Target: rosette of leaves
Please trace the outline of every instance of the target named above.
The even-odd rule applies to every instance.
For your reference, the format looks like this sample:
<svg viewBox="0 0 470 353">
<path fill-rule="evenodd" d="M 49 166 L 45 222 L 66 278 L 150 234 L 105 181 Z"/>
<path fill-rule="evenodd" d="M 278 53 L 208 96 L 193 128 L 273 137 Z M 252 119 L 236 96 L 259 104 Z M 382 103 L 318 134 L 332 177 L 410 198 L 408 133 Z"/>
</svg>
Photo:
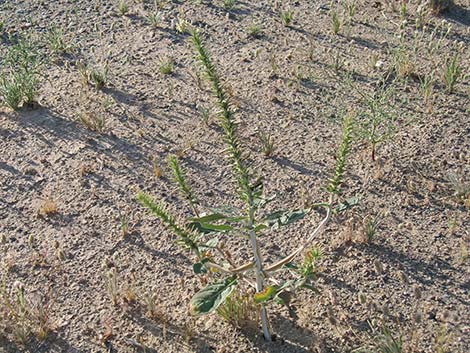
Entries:
<svg viewBox="0 0 470 353">
<path fill-rule="evenodd" d="M 342 203 L 337 202 L 344 173 L 346 156 L 350 148 L 353 121 L 351 117 L 345 119 L 342 142 L 338 152 L 335 173 L 329 181 L 327 188 L 330 195 L 327 202 L 315 205 L 307 209 L 283 210 L 267 213 L 262 210 L 274 198 L 265 196 L 263 192 L 263 182 L 257 175 L 249 161 L 249 157 L 239 137 L 238 128 L 228 96 L 211 58 L 198 33 L 193 31 L 192 41 L 199 61 L 211 87 L 219 112 L 218 120 L 223 132 L 223 138 L 226 145 L 227 158 L 231 165 L 236 191 L 244 206 L 242 210 L 230 207 L 204 207 L 198 200 L 188 181 L 183 167 L 175 156 L 169 157 L 169 165 L 173 173 L 173 177 L 182 197 L 188 202 L 193 214 L 185 220 L 177 220 L 163 202 L 156 202 L 146 193 L 138 193 L 138 200 L 161 220 L 163 224 L 177 236 L 179 243 L 196 255 L 197 260 L 193 267 L 195 274 L 209 276 L 210 280 L 208 285 L 195 294 L 190 304 L 190 312 L 194 315 L 208 314 L 217 310 L 237 287 L 241 291 L 248 286 L 255 288 L 254 301 L 260 308 L 260 319 L 265 340 L 271 340 L 271 335 L 266 307 L 271 301 L 288 305 L 287 294 L 298 288 L 307 288 L 314 289 L 312 282 L 316 271 L 315 263 L 320 256 L 319 250 L 311 247 L 312 242 L 325 227 L 333 214 L 343 211 L 356 204 L 358 200 L 354 198 Z M 281 227 L 288 226 L 304 218 L 315 209 L 325 208 L 323 218 L 304 242 L 284 258 L 271 260 L 268 265 L 263 259 L 260 247 L 262 243 L 260 236 L 268 232 L 278 232 Z M 251 261 L 239 264 L 222 245 L 222 238 L 232 235 L 242 236 L 251 246 Z M 300 263 L 294 263 L 301 254 L 306 254 Z M 281 272 L 291 275 L 276 276 Z"/>
</svg>

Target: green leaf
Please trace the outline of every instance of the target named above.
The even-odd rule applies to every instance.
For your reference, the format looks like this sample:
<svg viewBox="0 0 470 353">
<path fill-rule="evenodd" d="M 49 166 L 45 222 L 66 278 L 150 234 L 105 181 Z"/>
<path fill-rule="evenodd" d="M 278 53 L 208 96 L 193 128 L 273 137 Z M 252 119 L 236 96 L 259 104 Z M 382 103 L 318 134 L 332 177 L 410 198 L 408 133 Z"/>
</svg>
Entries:
<svg viewBox="0 0 470 353">
<path fill-rule="evenodd" d="M 224 232 L 231 231 L 234 229 L 232 226 L 223 224 L 219 225 L 205 222 L 191 222 L 187 224 L 187 227 L 195 231 L 206 234 L 206 233 L 219 232 Z"/>
<path fill-rule="evenodd" d="M 265 224 L 260 224 L 258 225 L 254 228 L 255 233 L 257 233 L 269 227 Z"/>
<path fill-rule="evenodd" d="M 240 210 L 230 205 L 221 205 L 223 206 L 210 208 L 211 211 L 215 213 L 220 214 L 226 217 L 236 217 L 236 215 L 240 214 Z"/>
<path fill-rule="evenodd" d="M 254 200 L 254 206 L 259 209 L 263 208 L 264 207 L 269 203 L 274 200 L 277 196 L 276 194 L 268 197 L 259 197 Z"/>
<path fill-rule="evenodd" d="M 202 274 L 207 273 L 207 268 L 205 267 L 205 263 L 209 260 L 207 259 L 205 259 L 200 262 L 196 263 L 193 264 L 193 269 L 196 274 Z"/>
<path fill-rule="evenodd" d="M 254 295 L 254 301 L 257 303 L 262 303 L 267 301 L 271 299 L 276 295 L 278 291 L 278 287 L 276 286 L 267 286 L 262 292 L 256 293 Z"/>
<path fill-rule="evenodd" d="M 282 226 L 288 225 L 299 220 L 303 219 L 311 210 L 310 208 L 306 209 L 299 209 L 291 211 L 277 211 L 270 214 L 265 217 L 263 221 L 266 225 L 271 226 L 274 230 Z"/>
<path fill-rule="evenodd" d="M 190 306 L 190 311 L 192 315 L 197 315 L 206 314 L 211 312 L 217 309 L 226 299 L 231 293 L 235 287 L 237 283 L 236 277 L 231 277 L 222 281 L 210 284 L 205 287 L 195 294 L 191 301 Z"/>
<path fill-rule="evenodd" d="M 351 208 L 359 204 L 360 202 L 360 200 L 358 196 L 354 196 L 350 198 L 349 198 L 337 206 L 334 211 L 335 213 L 339 213 Z"/>
<path fill-rule="evenodd" d="M 288 263 L 283 266 L 288 269 L 294 270 L 298 270 L 298 266 L 295 264 L 291 262 Z"/>
<path fill-rule="evenodd" d="M 206 215 L 201 217 L 189 218 L 189 221 L 194 222 L 212 222 L 220 220 L 225 219 L 228 217 L 220 213 L 214 213 L 212 214 Z"/>
</svg>

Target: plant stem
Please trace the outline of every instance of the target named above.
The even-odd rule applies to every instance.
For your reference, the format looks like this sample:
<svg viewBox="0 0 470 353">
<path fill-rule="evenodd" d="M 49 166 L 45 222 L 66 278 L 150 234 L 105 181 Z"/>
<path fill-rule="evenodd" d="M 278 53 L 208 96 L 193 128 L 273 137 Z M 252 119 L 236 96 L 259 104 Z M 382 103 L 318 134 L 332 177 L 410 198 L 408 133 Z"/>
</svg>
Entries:
<svg viewBox="0 0 470 353">
<path fill-rule="evenodd" d="M 253 206 L 250 206 L 249 211 L 248 229 L 249 229 L 250 242 L 252 246 L 254 256 L 255 266 L 256 288 L 256 292 L 262 292 L 264 289 L 264 278 L 262 258 L 260 252 L 256 235 L 253 225 L 254 225 L 254 216 L 255 212 Z M 269 326 L 267 310 L 263 302 L 261 307 L 260 314 L 262 327 L 264 338 L 268 341 L 272 341 L 271 335 L 269 330 Z"/>
</svg>

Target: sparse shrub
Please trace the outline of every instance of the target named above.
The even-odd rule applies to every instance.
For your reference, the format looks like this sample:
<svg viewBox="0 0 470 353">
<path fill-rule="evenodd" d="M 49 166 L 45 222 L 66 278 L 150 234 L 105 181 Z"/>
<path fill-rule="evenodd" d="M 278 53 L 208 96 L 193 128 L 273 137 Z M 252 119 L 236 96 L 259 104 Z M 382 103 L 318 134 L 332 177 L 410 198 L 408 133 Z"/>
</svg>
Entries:
<svg viewBox="0 0 470 353">
<path fill-rule="evenodd" d="M 375 239 L 380 223 L 381 219 L 381 215 L 379 213 L 378 215 L 365 217 L 363 221 L 363 230 L 365 238 L 368 243 L 370 243 Z"/>
<path fill-rule="evenodd" d="M 343 7 L 348 15 L 350 21 L 352 21 L 353 17 L 356 15 L 357 9 L 357 1 L 355 0 L 346 0 L 342 2 Z"/>
<path fill-rule="evenodd" d="M 209 126 L 210 120 L 210 109 L 202 107 L 198 110 L 200 111 L 200 115 L 201 121 L 202 121 L 204 125 Z"/>
<path fill-rule="evenodd" d="M 58 212 L 57 204 L 56 203 L 52 198 L 48 197 L 43 200 L 43 201 L 38 211 L 38 214 L 43 216 L 47 216 L 52 215 Z"/>
<path fill-rule="evenodd" d="M 382 333 L 377 335 L 376 340 L 376 348 L 378 353 L 399 353 L 403 352 L 403 340 L 401 336 L 395 338 L 391 330 L 384 326 L 382 329 Z"/>
<path fill-rule="evenodd" d="M 0 83 L 0 91 L 5 105 L 14 110 L 18 110 L 19 109 L 24 96 L 22 83 L 23 79 L 20 72 L 15 72 L 7 76 L 2 75 Z"/>
<path fill-rule="evenodd" d="M 110 298 L 113 304 L 114 305 L 118 305 L 121 293 L 120 292 L 120 286 L 118 280 L 116 268 L 112 267 L 113 268 L 108 269 L 107 268 L 103 274 L 103 279 L 105 286 L 106 291 Z"/>
<path fill-rule="evenodd" d="M 256 289 L 253 299 L 259 306 L 261 323 L 264 336 L 267 340 L 271 340 L 266 305 L 271 302 L 283 302 L 282 293 L 301 288 L 312 289 L 314 253 L 308 251 L 312 242 L 325 227 L 331 218 L 333 213 L 343 209 L 337 201 L 345 171 L 345 161 L 351 144 L 353 120 L 349 115 L 344 121 L 343 140 L 338 152 L 335 173 L 330 180 L 327 188 L 330 194 L 329 201 L 323 204 L 327 212 L 308 238 L 293 251 L 285 257 L 268 265 L 264 263 L 260 250 L 260 235 L 270 230 L 275 231 L 305 217 L 313 209 L 282 210 L 267 214 L 262 212 L 263 207 L 273 198 L 263 196 L 263 183 L 250 166 L 247 154 L 238 136 L 238 125 L 235 120 L 229 97 L 224 88 L 214 65 L 198 33 L 193 31 L 192 40 L 197 56 L 210 83 L 219 108 L 219 121 L 227 148 L 228 158 L 232 167 L 233 176 L 236 182 L 238 194 L 244 205 L 244 210 L 240 211 L 208 208 L 194 202 L 195 197 L 176 159 L 171 160 L 175 180 L 183 197 L 190 202 L 194 215 L 182 223 L 170 213 L 170 208 L 162 202 L 157 203 L 148 195 L 142 192 L 138 193 L 138 201 L 160 219 L 162 223 L 178 237 L 178 243 L 195 254 L 197 262 L 192 266 L 196 274 L 210 275 L 211 281 L 206 287 L 197 292 L 191 301 L 191 314 L 196 315 L 206 314 L 217 310 L 236 289 L 247 294 L 244 281 L 251 283 Z M 251 260 L 243 265 L 236 264 L 229 250 L 222 247 L 220 238 L 225 234 L 238 234 L 246 238 L 252 248 Z M 289 274 L 289 279 L 282 282 L 270 282 L 269 278 L 279 271 Z M 303 264 L 298 265 L 294 264 L 295 259 L 307 251 Z M 211 211 L 203 214 L 201 210 Z"/>
<path fill-rule="evenodd" d="M 465 205 L 470 205 L 470 183 L 466 183 L 463 179 L 458 177 L 457 174 L 453 173 L 449 173 L 447 177 L 448 181 L 450 184 L 453 190 L 453 196 L 459 204 L 460 203 L 461 203 Z"/>
<path fill-rule="evenodd" d="M 181 34 L 186 34 L 190 33 L 191 29 L 191 25 L 187 20 L 182 17 L 178 17 L 178 20 L 175 26 L 176 31 Z"/>
<path fill-rule="evenodd" d="M 413 58 L 405 43 L 401 43 L 399 47 L 396 48 L 391 51 L 392 61 L 394 70 L 397 76 L 401 78 L 406 78 L 411 76 L 415 70 L 415 66 Z"/>
</svg>

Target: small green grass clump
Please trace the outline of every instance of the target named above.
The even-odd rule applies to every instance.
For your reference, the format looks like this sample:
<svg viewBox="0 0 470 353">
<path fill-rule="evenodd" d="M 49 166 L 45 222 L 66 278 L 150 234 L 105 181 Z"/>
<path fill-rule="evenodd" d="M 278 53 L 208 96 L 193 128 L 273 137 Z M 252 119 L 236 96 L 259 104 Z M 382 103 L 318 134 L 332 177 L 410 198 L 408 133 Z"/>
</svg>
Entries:
<svg viewBox="0 0 470 353">
<path fill-rule="evenodd" d="M 34 103 L 39 91 L 39 75 L 40 59 L 38 50 L 31 41 L 25 38 L 21 38 L 9 48 L 4 60 L 5 67 L 0 76 L 0 94 L 5 105 L 14 110 L 18 110 L 23 106 L 30 106 Z"/>
</svg>

